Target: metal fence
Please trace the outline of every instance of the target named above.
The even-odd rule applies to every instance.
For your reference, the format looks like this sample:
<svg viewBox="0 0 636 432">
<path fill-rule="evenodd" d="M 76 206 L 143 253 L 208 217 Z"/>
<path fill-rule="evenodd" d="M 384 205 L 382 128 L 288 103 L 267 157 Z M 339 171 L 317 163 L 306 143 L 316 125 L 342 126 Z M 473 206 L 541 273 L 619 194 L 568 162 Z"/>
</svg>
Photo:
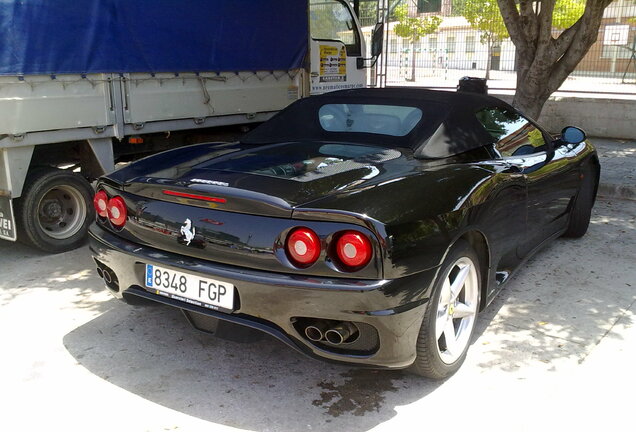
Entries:
<svg viewBox="0 0 636 432">
<path fill-rule="evenodd" d="M 461 76 L 487 77 L 489 87 L 495 89 L 514 89 L 516 81 L 515 47 L 508 36 L 495 0 L 380 0 L 380 6 L 389 4 L 391 10 L 397 1 L 389 20 L 385 34 L 386 42 L 381 74 L 385 75 L 384 80 L 387 85 L 414 85 L 441 88 L 454 87 Z M 560 91 L 573 92 L 636 94 L 636 0 L 616 0 L 606 9 L 597 40 L 575 70 L 562 86 Z M 581 15 L 585 6 L 585 0 L 558 0 L 555 10 L 553 31 L 555 37 L 565 28 L 571 26 Z M 430 22 L 433 16 L 440 16 L 439 26 L 428 35 L 405 36 L 405 26 L 399 26 L 408 19 L 399 19 L 400 8 L 407 13 L 407 17 Z M 378 0 L 362 0 L 360 7 L 361 22 L 368 36 L 377 18 Z"/>
</svg>

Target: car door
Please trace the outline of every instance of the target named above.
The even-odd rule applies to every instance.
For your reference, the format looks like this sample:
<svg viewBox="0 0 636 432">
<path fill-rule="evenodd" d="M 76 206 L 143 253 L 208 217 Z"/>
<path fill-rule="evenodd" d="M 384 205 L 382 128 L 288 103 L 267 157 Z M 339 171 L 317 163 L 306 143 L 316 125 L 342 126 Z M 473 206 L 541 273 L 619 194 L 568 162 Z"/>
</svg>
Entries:
<svg viewBox="0 0 636 432">
<path fill-rule="evenodd" d="M 562 148 L 555 150 L 550 136 L 533 122 L 514 110 L 504 107 L 491 107 L 477 112 L 478 119 L 495 140 L 493 150 L 510 171 L 519 173 L 526 183 L 527 195 L 526 228 L 518 252 L 522 258 L 546 239 L 563 229 L 567 223 L 568 207 L 578 188 L 578 175 L 567 162 L 567 157 Z"/>
<path fill-rule="evenodd" d="M 580 183 L 580 170 L 571 163 L 571 159 L 576 155 L 576 148 L 572 149 L 566 146 L 560 146 L 553 148 L 554 143 L 550 135 L 545 138 L 549 146 L 548 157 L 544 164 L 528 174 L 528 227 L 529 239 L 528 249 L 534 248 L 546 239 L 561 232 L 566 228 L 568 223 L 570 206 L 577 193 Z"/>
</svg>

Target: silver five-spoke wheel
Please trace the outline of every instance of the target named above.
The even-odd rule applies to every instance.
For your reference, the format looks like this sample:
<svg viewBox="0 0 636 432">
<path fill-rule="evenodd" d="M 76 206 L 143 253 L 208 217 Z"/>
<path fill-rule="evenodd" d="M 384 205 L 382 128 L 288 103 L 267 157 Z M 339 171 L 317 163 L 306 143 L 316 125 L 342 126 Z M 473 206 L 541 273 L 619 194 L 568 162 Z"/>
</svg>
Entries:
<svg viewBox="0 0 636 432">
<path fill-rule="evenodd" d="M 437 272 L 436 280 L 430 290 L 428 301 L 423 308 L 424 314 L 416 345 L 416 358 L 410 369 L 416 374 L 436 379 L 448 377 L 458 370 L 466 357 L 480 306 L 482 277 L 479 257 L 471 244 L 464 239 L 460 239 L 451 247 Z"/>
<path fill-rule="evenodd" d="M 453 264 L 449 273 L 444 279 L 437 307 L 437 317 L 435 323 L 435 332 L 438 353 L 442 361 L 447 364 L 452 364 L 462 355 L 469 342 L 476 316 L 479 298 L 479 284 L 475 265 L 469 257 L 462 257 Z"/>
</svg>

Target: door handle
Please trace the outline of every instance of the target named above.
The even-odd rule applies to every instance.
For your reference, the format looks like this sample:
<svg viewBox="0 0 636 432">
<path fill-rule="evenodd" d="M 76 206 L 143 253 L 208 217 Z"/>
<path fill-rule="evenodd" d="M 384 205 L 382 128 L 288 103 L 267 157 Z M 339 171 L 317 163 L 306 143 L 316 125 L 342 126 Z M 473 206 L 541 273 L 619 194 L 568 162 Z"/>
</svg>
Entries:
<svg viewBox="0 0 636 432">
<path fill-rule="evenodd" d="M 524 167 L 521 165 L 507 163 L 505 168 L 503 172 L 508 173 L 515 174 L 519 174 L 523 173 Z"/>
</svg>

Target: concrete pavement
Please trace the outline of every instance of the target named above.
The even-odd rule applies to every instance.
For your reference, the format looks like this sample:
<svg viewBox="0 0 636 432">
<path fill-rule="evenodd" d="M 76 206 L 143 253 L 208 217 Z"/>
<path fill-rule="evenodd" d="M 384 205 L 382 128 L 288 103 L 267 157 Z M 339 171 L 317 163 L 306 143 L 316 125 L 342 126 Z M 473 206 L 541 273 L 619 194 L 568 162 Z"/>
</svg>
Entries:
<svg viewBox="0 0 636 432">
<path fill-rule="evenodd" d="M 600 195 L 587 236 L 579 240 L 559 239 L 536 255 L 506 286 L 491 306 L 481 314 L 467 361 L 458 374 L 443 382 L 428 381 L 404 373 L 361 370 L 306 359 L 270 337 L 253 344 L 234 343 L 198 333 L 187 324 L 179 312 L 162 306 L 132 307 L 112 299 L 97 276 L 87 248 L 49 257 L 19 244 L 0 241 L 0 408 L 0 430 L 15 431 L 57 430 L 74 431 L 256 430 L 261 431 L 385 431 L 467 427 L 480 431 L 595 431 L 608 428 L 633 429 L 631 416 L 636 377 L 633 367 L 636 348 L 636 201 L 616 198 L 634 198 L 636 143 L 591 138 L 599 152 L 602 168 Z"/>
<path fill-rule="evenodd" d="M 601 176 L 599 188 L 599 195 L 606 197 L 636 200 L 636 141 L 596 138 L 590 138 L 591 141 L 597 149 L 601 166 Z"/>
<path fill-rule="evenodd" d="M 632 413 L 636 375 L 633 370 L 636 341 L 636 201 L 604 199 L 597 202 L 588 234 L 581 240 L 559 239 L 531 260 L 481 316 L 469 355 L 460 372 L 442 383 L 425 380 L 400 372 L 379 372 L 332 365 L 305 358 L 270 337 L 253 344 L 233 343 L 198 333 L 187 324 L 179 312 L 165 307 L 132 307 L 112 299 L 95 274 L 87 248 L 47 257 L 18 244 L 0 242 L 0 326 L 2 330 L 0 366 L 0 430 L 15 431 L 57 430 L 74 431 L 256 430 L 261 431 L 385 431 L 469 427 L 473 430 L 504 431 L 600 430 L 633 427 Z"/>
</svg>

